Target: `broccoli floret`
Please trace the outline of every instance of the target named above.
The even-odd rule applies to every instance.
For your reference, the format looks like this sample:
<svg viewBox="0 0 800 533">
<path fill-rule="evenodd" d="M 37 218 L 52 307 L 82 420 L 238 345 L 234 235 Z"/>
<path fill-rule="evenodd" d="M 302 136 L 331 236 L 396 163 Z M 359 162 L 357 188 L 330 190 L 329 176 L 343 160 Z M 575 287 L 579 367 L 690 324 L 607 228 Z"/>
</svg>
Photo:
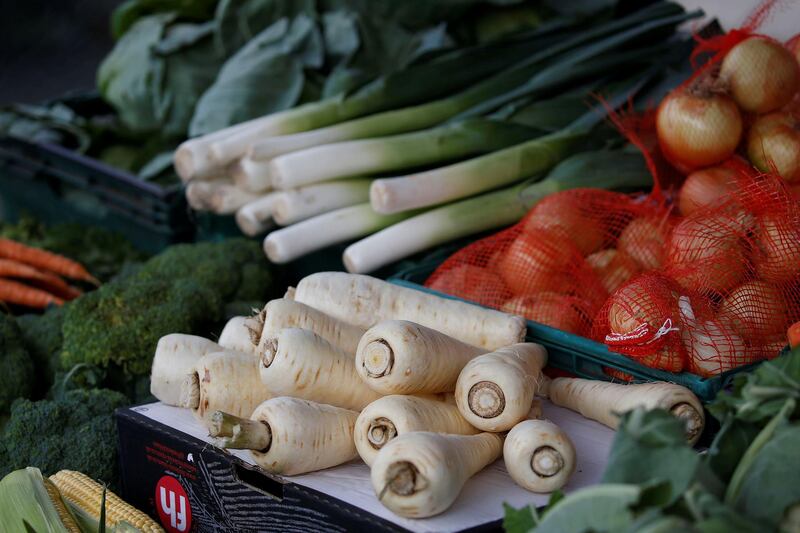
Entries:
<svg viewBox="0 0 800 533">
<path fill-rule="evenodd" d="M 11 471 L 28 466 L 35 466 L 41 469 L 44 475 L 50 475 L 62 469 L 73 469 L 83 472 L 94 479 L 98 479 L 113 484 L 117 478 L 117 430 L 112 416 L 114 410 L 127 404 L 127 399 L 120 393 L 103 389 L 69 391 L 59 400 L 43 400 L 35 402 L 23 399 L 13 403 L 11 417 L 4 429 L 2 442 L 5 450 L 0 450 L 0 478 Z"/>
<path fill-rule="evenodd" d="M 219 319 L 221 303 L 216 294 L 190 279 L 179 280 L 175 283 L 168 280 L 141 280 L 136 277 L 124 282 L 107 284 L 73 302 L 67 310 L 63 325 L 64 342 L 61 357 L 62 367 L 67 368 L 83 363 L 105 367 L 111 364 L 119 366 L 128 374 L 134 376 L 143 375 L 149 372 L 154 350 L 159 338 L 170 333 L 189 333 L 200 331 L 203 326 Z"/>
<path fill-rule="evenodd" d="M 34 364 L 24 345 L 22 334 L 15 320 L 8 315 L 0 314 L 0 413 L 6 413 L 16 398 L 28 398 L 32 396 L 35 377 Z"/>
<path fill-rule="evenodd" d="M 40 315 L 33 314 L 20 316 L 16 319 L 20 329 L 25 346 L 34 363 L 37 386 L 36 396 L 41 397 L 53 384 L 55 374 L 59 368 L 60 354 L 63 340 L 62 333 L 62 325 L 65 311 L 65 307 L 52 306 Z"/>
</svg>

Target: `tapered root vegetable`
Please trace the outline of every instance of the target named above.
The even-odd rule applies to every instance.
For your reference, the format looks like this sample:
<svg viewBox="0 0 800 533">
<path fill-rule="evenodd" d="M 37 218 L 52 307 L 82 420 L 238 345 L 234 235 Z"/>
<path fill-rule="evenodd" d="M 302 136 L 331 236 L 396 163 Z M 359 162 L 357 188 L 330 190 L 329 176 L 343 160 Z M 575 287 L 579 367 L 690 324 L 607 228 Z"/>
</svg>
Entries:
<svg viewBox="0 0 800 533">
<path fill-rule="evenodd" d="M 267 386 L 261 382 L 258 372 L 258 359 L 250 354 L 228 350 L 209 354 L 199 360 L 194 371 L 185 378 L 181 391 L 181 406 L 192 410 L 196 416 L 203 419 L 211 412 L 219 410 L 243 417 L 249 416 L 259 404 L 273 396 Z"/>
<path fill-rule="evenodd" d="M 252 237 L 261 234 L 274 227 L 273 212 L 276 200 L 278 199 L 278 193 L 269 193 L 241 207 L 236 211 L 235 218 L 238 227 L 244 234 Z"/>
<path fill-rule="evenodd" d="M 444 333 L 465 343 L 491 350 L 519 342 L 524 339 L 526 324 L 523 318 L 459 301 L 442 298 L 438 296 L 399 286 L 369 276 L 332 272 L 311 274 L 299 282 L 295 292 L 295 300 L 311 305 L 336 318 L 368 328 L 383 320 L 407 320 Z"/>
<path fill-rule="evenodd" d="M 703 429 L 705 420 L 703 408 L 696 396 L 686 388 L 676 384 L 661 382 L 656 383 L 623 385 L 599 381 L 571 378 L 557 378 L 552 380 L 547 388 L 548 398 L 555 404 L 580 413 L 584 416 L 597 421 L 615 430 L 619 421 L 617 415 L 639 407 L 650 409 L 659 408 L 665 409 L 684 422 L 688 441 L 693 444 L 698 440 Z"/>
<path fill-rule="evenodd" d="M 371 480 L 374 491 L 383 505 L 399 516 L 415 518 L 429 517 L 443 512 L 453 504 L 468 479 L 498 458 L 502 452 L 503 440 L 498 434 L 484 433 L 469 436 L 461 435 L 450 435 L 426 432 L 410 432 L 395 438 L 378 453 L 371 467 Z"/>
<path fill-rule="evenodd" d="M 518 343 L 475 358 L 464 367 L 457 380 L 455 398 L 460 412 L 469 423 L 482 430 L 495 432 L 506 431 L 522 420 L 528 417 L 534 398 L 543 381 L 542 370 L 547 361 L 547 352 L 543 346 L 533 343 Z"/>
<path fill-rule="evenodd" d="M 169 334 L 158 340 L 151 369 L 151 377 L 150 392 L 159 400 L 168 405 L 177 406 L 181 405 L 181 388 L 186 378 L 195 372 L 195 368 L 200 359 L 207 354 L 222 351 L 223 347 L 216 343 L 203 337 L 181 334 Z"/>
<path fill-rule="evenodd" d="M 455 405 L 441 401 L 413 396 L 391 395 L 379 399 L 368 405 L 359 415 L 355 425 L 355 444 L 359 454 L 366 464 L 372 465 L 378 451 L 399 435 L 417 431 L 426 431 L 453 434 L 471 435 L 480 432 L 462 417 Z"/>
<path fill-rule="evenodd" d="M 361 339 L 357 349 L 355 362 L 357 371 L 366 384 L 374 390 L 386 394 L 404 394 L 445 392 L 455 390 L 456 381 L 462 369 L 471 359 L 485 352 L 482 348 L 470 345 L 437 331 L 415 323 L 401 320 L 388 320 L 380 323 L 368 330 Z"/>
<path fill-rule="evenodd" d="M 367 329 L 355 326 L 333 317 L 308 305 L 287 298 L 271 300 L 258 316 L 254 331 L 259 337 L 258 354 L 263 353 L 265 343 L 276 337 L 280 331 L 286 328 L 298 328 L 311 331 L 338 349 L 348 354 L 355 355 L 360 340 Z"/>
<path fill-rule="evenodd" d="M 238 316 L 232 318 L 227 322 L 220 335 L 218 344 L 225 349 L 255 354 L 259 338 L 253 336 L 253 328 L 255 325 L 256 319 L 252 317 Z"/>
<path fill-rule="evenodd" d="M 353 354 L 338 349 L 313 332 L 296 328 L 288 328 L 280 331 L 278 335 L 265 343 L 260 362 L 260 374 L 262 382 L 275 394 L 286 395 L 337 406 L 348 409 L 360 410 L 381 396 L 361 381 L 355 369 Z"/>
<path fill-rule="evenodd" d="M 211 418 L 210 434 L 218 438 L 218 444 L 228 448 L 250 449 L 255 462 L 268 472 L 286 475 L 296 475 L 332 467 L 349 461 L 358 457 L 353 438 L 353 432 L 358 412 L 290 397 L 279 397 L 265 401 L 256 408 L 249 420 L 240 418 L 221 412 L 214 413 Z"/>
<path fill-rule="evenodd" d="M 508 434 L 504 443 L 503 456 L 506 468 L 512 478 L 519 486 L 536 493 L 548 493 L 561 488 L 567 483 L 576 466 L 576 455 L 574 446 L 567 434 L 552 422 L 544 420 L 526 420 L 514 426 Z"/>
</svg>

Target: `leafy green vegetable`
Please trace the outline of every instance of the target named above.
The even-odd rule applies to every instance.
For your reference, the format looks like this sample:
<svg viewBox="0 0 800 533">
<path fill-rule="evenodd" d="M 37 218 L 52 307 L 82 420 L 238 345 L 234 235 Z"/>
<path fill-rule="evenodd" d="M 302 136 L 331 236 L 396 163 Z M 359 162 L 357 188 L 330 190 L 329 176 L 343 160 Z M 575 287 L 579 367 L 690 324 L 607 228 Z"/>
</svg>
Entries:
<svg viewBox="0 0 800 533">
<path fill-rule="evenodd" d="M 304 84 L 304 70 L 320 68 L 324 60 L 322 38 L 314 21 L 305 15 L 300 15 L 292 20 L 282 18 L 254 37 L 224 64 L 213 84 L 201 97 L 196 107 L 190 127 L 190 136 L 202 135 L 248 119 L 294 106 L 299 100 Z"/>
<path fill-rule="evenodd" d="M 209 18 L 213 13 L 218 0 L 127 0 L 112 13 L 111 24 L 111 32 L 114 39 L 119 39 L 136 21 L 144 16 L 160 12 L 176 12 L 183 18 L 202 20 Z"/>
<path fill-rule="evenodd" d="M 85 152 L 91 144 L 91 138 L 86 129 L 88 124 L 85 119 L 79 116 L 69 107 L 58 102 L 36 106 L 37 105 L 19 104 L 6 106 L 0 109 L 0 136 L 8 136 L 39 143 L 64 145 L 74 149 L 79 152 Z"/>
</svg>

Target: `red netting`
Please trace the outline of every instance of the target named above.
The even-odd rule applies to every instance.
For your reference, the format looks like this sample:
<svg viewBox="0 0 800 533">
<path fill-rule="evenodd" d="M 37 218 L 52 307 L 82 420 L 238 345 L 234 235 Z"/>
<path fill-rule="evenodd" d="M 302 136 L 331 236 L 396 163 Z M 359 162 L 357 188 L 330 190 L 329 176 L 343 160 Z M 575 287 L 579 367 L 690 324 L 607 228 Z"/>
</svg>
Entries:
<svg viewBox="0 0 800 533">
<path fill-rule="evenodd" d="M 664 98 L 656 112 L 611 114 L 616 126 L 644 153 L 656 185 L 648 196 L 633 196 L 593 189 L 565 191 L 543 198 L 517 225 L 460 250 L 439 267 L 426 282 L 429 287 L 605 343 L 613 351 L 627 355 L 653 368 L 709 376 L 777 354 L 785 344 L 787 328 L 800 318 L 800 67 L 792 52 L 800 47 L 800 37 L 790 41 L 791 52 L 775 41 L 754 33 L 775 3 L 763 2 L 743 28 L 699 43 L 693 59 L 704 53 L 709 59 L 689 80 Z"/>
</svg>

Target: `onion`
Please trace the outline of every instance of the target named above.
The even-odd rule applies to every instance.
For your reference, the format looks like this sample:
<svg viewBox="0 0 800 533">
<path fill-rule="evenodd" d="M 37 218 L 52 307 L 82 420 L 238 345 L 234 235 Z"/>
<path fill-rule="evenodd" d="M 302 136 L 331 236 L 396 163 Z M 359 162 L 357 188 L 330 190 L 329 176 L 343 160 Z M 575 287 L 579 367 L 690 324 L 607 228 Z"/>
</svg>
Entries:
<svg viewBox="0 0 800 533">
<path fill-rule="evenodd" d="M 605 240 L 605 233 L 604 228 L 600 222 L 582 213 L 580 209 L 581 199 L 568 191 L 547 196 L 536 205 L 526 219 L 523 231 L 535 233 L 543 229 L 552 229 L 557 228 L 572 240 L 585 256 L 601 248 Z"/>
<path fill-rule="evenodd" d="M 520 233 L 503 255 L 497 266 L 498 273 L 512 293 L 519 295 L 529 295 L 546 291 L 562 293 L 569 291 L 576 281 L 569 273 L 575 266 L 583 263 L 583 258 L 575 247 L 563 242 L 563 236 L 558 232 L 543 230 L 535 234 Z"/>
<path fill-rule="evenodd" d="M 733 154 L 740 141 L 743 127 L 740 112 L 732 99 L 724 95 L 698 89 L 679 89 L 670 93 L 659 105 L 656 117 L 656 127 L 661 150 L 665 157 L 679 169 L 687 172 L 694 169 L 705 167 L 721 162 Z"/>
<path fill-rule="evenodd" d="M 763 281 L 757 280 L 744 283 L 733 290 L 722 302 L 719 309 L 719 316 L 727 321 L 732 327 L 736 333 L 749 340 L 760 339 L 782 335 L 788 326 L 787 307 L 784 297 L 777 287 Z"/>
<path fill-rule="evenodd" d="M 428 287 L 434 290 L 466 299 L 487 306 L 497 306 L 511 296 L 510 291 L 499 276 L 485 268 L 467 264 L 461 264 L 439 274 Z"/>
<path fill-rule="evenodd" d="M 684 296 L 679 299 L 679 305 L 682 321 L 681 336 L 688 358 L 690 372 L 705 377 L 710 377 L 750 362 L 752 356 L 748 354 L 748 350 L 744 340 L 722 321 L 714 320 L 702 321 L 696 320 L 688 298 Z"/>
<path fill-rule="evenodd" d="M 772 172 L 774 168 L 780 176 L 789 182 L 800 183 L 800 122 L 789 113 L 783 112 L 777 112 L 757 118 L 748 135 L 747 142 L 747 153 L 751 163 L 763 172 Z"/>
<path fill-rule="evenodd" d="M 750 37 L 733 47 L 727 54 L 722 62 L 720 73 L 720 78 L 728 87 L 733 98 L 742 109 L 749 112 L 761 114 L 779 109 L 790 102 L 800 87 L 800 66 L 792 53 L 777 42 L 760 37 Z"/>
<path fill-rule="evenodd" d="M 685 216 L 689 216 L 700 208 L 715 204 L 737 189 L 736 175 L 734 171 L 725 167 L 711 167 L 690 173 L 679 192 L 679 210 Z"/>
<path fill-rule="evenodd" d="M 640 271 L 638 264 L 624 254 L 619 252 L 615 249 L 606 249 L 593 253 L 587 257 L 586 261 L 592 268 L 598 276 L 607 292 L 612 293 L 618 288 L 625 283 Z"/>
<path fill-rule="evenodd" d="M 800 271 L 800 223 L 796 217 L 792 217 L 785 213 L 776 212 L 762 215 L 756 234 L 755 264 L 757 276 L 765 281 L 777 284 L 782 284 L 797 278 Z"/>
<path fill-rule="evenodd" d="M 661 267 L 663 263 L 665 242 L 667 234 L 666 223 L 652 218 L 638 218 L 631 221 L 622 232 L 618 240 L 617 246 L 619 250 L 632 259 L 644 270 L 653 270 Z"/>
<path fill-rule="evenodd" d="M 717 217 L 709 217 L 701 219 L 689 218 L 685 219 L 675 227 L 670 238 L 667 255 L 670 273 L 683 288 L 693 292 L 716 293 L 723 294 L 740 284 L 747 276 L 749 266 L 742 241 L 733 230 L 737 221 L 729 219 L 720 213 Z"/>
<path fill-rule="evenodd" d="M 582 315 L 573 303 L 575 298 L 551 292 L 542 292 L 528 296 L 517 296 L 504 303 L 501 310 L 508 313 L 524 316 L 526 318 L 569 333 L 582 334 L 588 325 L 588 319 Z"/>
</svg>

